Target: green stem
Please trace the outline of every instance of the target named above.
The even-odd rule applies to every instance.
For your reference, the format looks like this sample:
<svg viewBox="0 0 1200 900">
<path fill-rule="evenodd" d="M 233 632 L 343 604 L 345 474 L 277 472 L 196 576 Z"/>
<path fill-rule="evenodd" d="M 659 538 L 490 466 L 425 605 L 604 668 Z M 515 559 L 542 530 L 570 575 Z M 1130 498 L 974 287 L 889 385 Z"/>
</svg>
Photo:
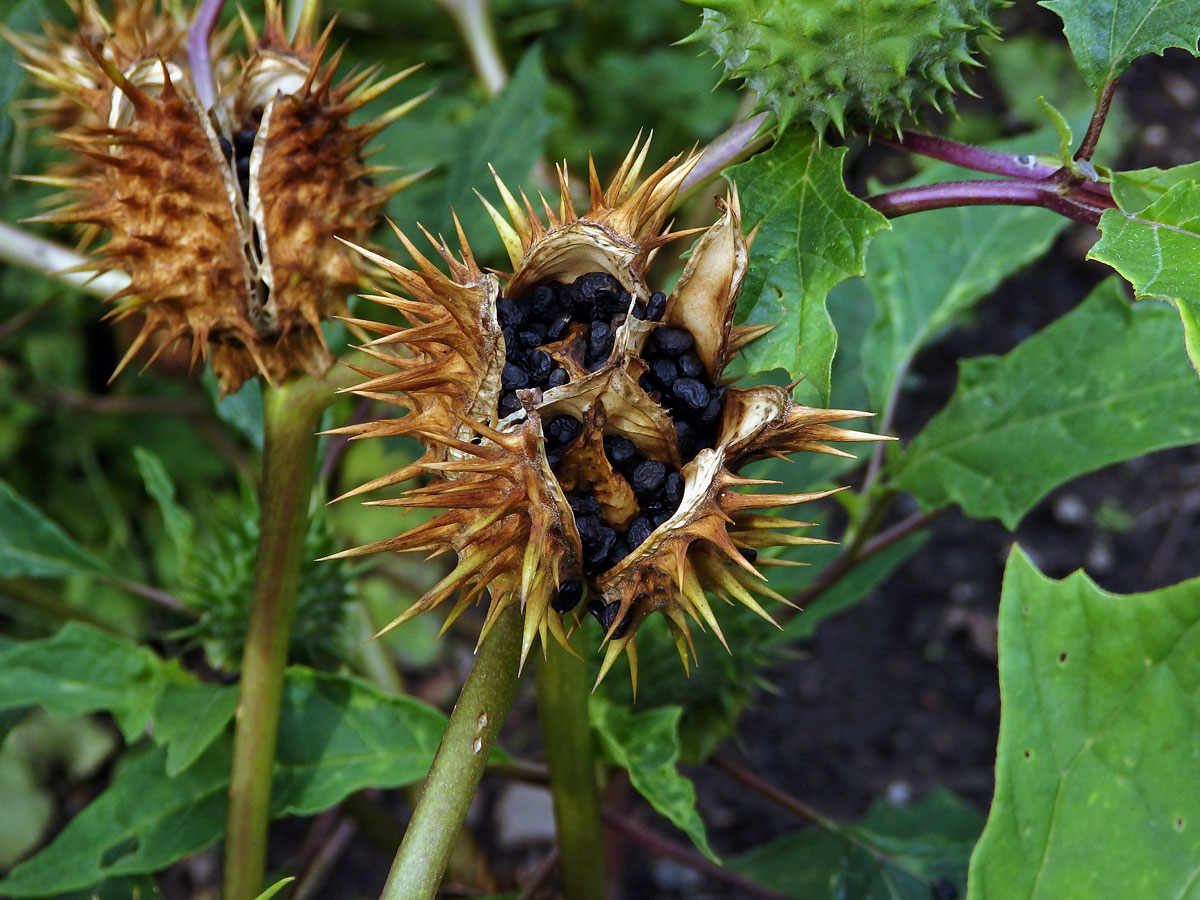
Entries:
<svg viewBox="0 0 1200 900">
<path fill-rule="evenodd" d="M 551 643 L 537 673 L 537 694 L 539 722 L 549 769 L 559 854 L 559 869 L 566 900 L 605 900 L 607 894 L 604 864 L 604 837 L 587 705 L 589 690 L 587 667 L 581 659 L 572 656 L 555 643 Z M 582 629 L 576 629 L 571 642 L 578 653 L 582 646 Z"/>
<path fill-rule="evenodd" d="M 503 721 L 517 691 L 522 616 L 514 604 L 501 615 L 484 642 L 460 694 L 427 777 L 426 784 L 398 850 L 380 900 L 433 900 L 464 822 L 471 801 Z"/>
<path fill-rule="evenodd" d="M 225 841 L 223 900 L 252 900 L 263 888 L 270 809 L 270 796 L 281 699 L 316 461 L 317 430 L 322 412 L 334 397 L 330 383 L 304 375 L 277 388 L 263 387 L 264 445 L 260 491 L 260 535 L 241 674 Z"/>
</svg>

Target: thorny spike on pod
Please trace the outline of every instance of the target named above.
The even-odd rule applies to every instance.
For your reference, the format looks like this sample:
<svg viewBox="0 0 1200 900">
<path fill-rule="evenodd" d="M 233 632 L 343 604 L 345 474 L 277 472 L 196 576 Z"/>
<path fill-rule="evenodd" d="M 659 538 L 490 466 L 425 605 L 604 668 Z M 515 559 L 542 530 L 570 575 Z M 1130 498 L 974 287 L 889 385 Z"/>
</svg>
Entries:
<svg viewBox="0 0 1200 900">
<path fill-rule="evenodd" d="M 407 433 L 425 445 L 419 461 L 351 493 L 397 483 L 423 471 L 431 480 L 384 505 L 438 507 L 445 511 L 399 537 L 350 552 L 382 549 L 455 551 L 460 564 L 399 620 L 403 621 L 461 591 L 450 618 L 487 597 L 485 631 L 510 604 L 523 610 L 522 662 L 538 639 L 563 643 L 584 595 L 604 634 L 601 678 L 624 653 L 636 680 L 636 632 L 649 614 L 663 612 L 686 669 L 694 650 L 687 619 L 726 641 L 706 591 L 746 607 L 771 622 L 759 598 L 787 601 L 764 584 L 758 548 L 819 543 L 781 530 L 805 525 L 757 511 L 820 499 L 832 492 L 750 493 L 767 482 L 736 475 L 748 461 L 805 450 L 832 451 L 823 442 L 880 439 L 832 424 L 864 413 L 802 407 L 782 387 L 726 387 L 721 373 L 738 348 L 763 331 L 731 324 L 748 257 L 736 189 L 718 205 L 718 221 L 703 231 L 670 297 L 651 288 L 648 271 L 656 249 L 678 236 L 666 222 L 676 191 L 698 156 L 676 157 L 643 177 L 649 145 L 639 137 L 606 187 L 589 161 L 589 207 L 580 213 L 570 200 L 566 167 L 559 168 L 559 200 L 541 199 L 545 221 L 521 191 L 512 192 L 493 171 L 499 205 L 480 197 L 507 251 L 513 272 L 503 279 L 479 269 L 456 218 L 457 257 L 440 237 L 424 234 L 451 273 L 447 276 L 398 228 L 396 233 L 412 260 L 411 268 L 361 249 L 411 300 L 377 290 L 378 301 L 404 312 L 408 327 L 361 325 L 379 336 L 365 347 L 375 364 L 354 392 L 408 409 L 402 417 L 340 429 L 356 438 Z"/>
</svg>

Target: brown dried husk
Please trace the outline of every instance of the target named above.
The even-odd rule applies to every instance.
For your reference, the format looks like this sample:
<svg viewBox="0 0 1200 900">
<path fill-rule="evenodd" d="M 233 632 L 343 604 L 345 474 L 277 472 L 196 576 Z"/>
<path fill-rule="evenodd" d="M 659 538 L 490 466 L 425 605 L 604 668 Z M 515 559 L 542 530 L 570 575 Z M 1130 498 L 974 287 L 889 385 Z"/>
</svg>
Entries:
<svg viewBox="0 0 1200 900">
<path fill-rule="evenodd" d="M 413 179 L 378 186 L 372 181 L 387 170 L 363 163 L 364 145 L 423 96 L 362 124 L 351 125 L 350 116 L 413 70 L 376 81 L 377 69 L 357 73 L 334 85 L 338 54 L 326 61 L 329 31 L 315 35 L 315 3 L 306 3 L 295 38 L 287 40 L 279 3 L 269 0 L 262 36 L 242 19 L 247 49 L 244 61 L 228 53 L 232 28 L 215 37 L 212 74 L 218 99 L 210 110 L 200 104 L 184 47 L 185 25 L 147 0 L 119 0 L 110 19 L 90 0 L 76 3 L 79 32 L 51 29 L 46 39 L 11 36 L 31 71 L 56 93 L 36 103 L 44 122 L 55 126 L 72 159 L 39 181 L 66 189 L 66 204 L 36 220 L 85 225 L 85 244 L 100 232 L 111 235 L 87 269 L 126 271 L 130 287 L 111 298 L 116 320 L 140 312 L 144 323 L 118 367 L 118 373 L 152 337 L 159 345 L 150 359 L 177 341 L 190 342 L 192 360 L 207 357 L 224 393 L 231 393 L 257 374 L 276 384 L 296 371 L 321 376 L 333 363 L 320 324 L 345 310 L 345 297 L 364 284 L 359 258 L 336 239 L 365 242 L 386 199 Z M 221 144 L 245 129 L 255 133 L 246 198 Z"/>
</svg>

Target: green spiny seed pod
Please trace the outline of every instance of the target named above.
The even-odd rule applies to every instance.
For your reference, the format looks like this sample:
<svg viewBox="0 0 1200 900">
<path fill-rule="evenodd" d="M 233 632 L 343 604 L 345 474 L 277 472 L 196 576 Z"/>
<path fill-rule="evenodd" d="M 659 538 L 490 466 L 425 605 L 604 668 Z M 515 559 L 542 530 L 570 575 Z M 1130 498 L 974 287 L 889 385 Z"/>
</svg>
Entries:
<svg viewBox="0 0 1200 900">
<path fill-rule="evenodd" d="M 726 77 L 741 77 L 760 97 L 760 106 L 773 110 L 782 128 L 799 115 L 823 132 L 830 123 L 841 133 L 860 123 L 877 130 L 898 131 L 903 117 L 916 118 L 927 106 L 953 111 L 952 94 L 957 90 L 969 91 L 961 67 L 980 65 L 973 57 L 981 34 L 996 34 L 992 14 L 1007 4 L 1006 0 L 723 0 L 685 0 L 705 8 L 701 26 L 686 41 L 707 43 L 723 62 Z"/>
</svg>

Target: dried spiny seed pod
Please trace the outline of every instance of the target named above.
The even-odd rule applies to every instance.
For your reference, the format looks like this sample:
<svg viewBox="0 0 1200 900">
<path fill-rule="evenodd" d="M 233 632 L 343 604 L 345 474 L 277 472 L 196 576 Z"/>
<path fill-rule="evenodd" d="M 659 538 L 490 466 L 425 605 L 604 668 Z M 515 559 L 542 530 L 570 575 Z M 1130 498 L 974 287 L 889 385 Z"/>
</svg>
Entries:
<svg viewBox="0 0 1200 900">
<path fill-rule="evenodd" d="M 52 30 L 46 40 L 10 37 L 27 60 L 27 67 L 57 94 L 39 104 L 46 122 L 60 126 L 59 138 L 76 155 L 65 167 L 37 180 L 67 189 L 67 205 L 37 220 L 81 224 L 111 236 L 89 269 L 122 269 L 132 277 L 129 287 L 113 297 L 115 319 L 142 311 L 145 323 L 118 367 L 118 373 L 153 334 L 164 339 L 156 353 L 178 340 L 191 341 L 192 360 L 208 355 L 225 394 L 259 372 L 273 383 L 298 370 L 321 375 L 334 360 L 323 342 L 320 323 L 345 309 L 345 297 L 361 283 L 357 257 L 335 239 L 365 241 L 384 201 L 412 178 L 380 186 L 373 179 L 387 170 L 363 162 L 363 145 L 425 96 L 403 104 L 367 123 L 350 125 L 350 116 L 413 70 L 376 81 L 374 68 L 333 83 L 339 54 L 325 60 L 330 31 L 315 37 L 316 3 L 306 2 L 295 37 L 287 39 L 278 0 L 268 0 L 262 36 L 242 17 L 248 55 L 240 61 L 224 51 L 234 36 L 230 29 L 217 36 L 215 61 L 204 71 L 192 71 L 182 23 L 145 0 L 119 0 L 110 22 L 91 0 L 79 0 L 79 33 Z M 209 106 L 201 101 L 215 83 L 215 101 Z"/>
<path fill-rule="evenodd" d="M 734 474 L 748 461 L 803 450 L 836 453 L 823 442 L 879 439 L 830 424 L 866 413 L 802 407 L 778 386 L 739 388 L 724 385 L 720 373 L 737 350 L 766 329 L 733 326 L 732 319 L 747 260 L 736 189 L 720 205 L 719 221 L 703 232 L 670 296 L 653 291 L 645 279 L 658 247 L 685 234 L 664 227 L 675 193 L 698 157 L 675 158 L 641 180 L 648 145 L 635 144 L 606 190 L 590 168 L 590 207 L 577 214 L 562 169 L 557 210 L 542 200 L 548 224 L 496 179 L 508 217 L 487 205 L 514 266 L 502 293 L 500 278 L 479 268 L 459 227 L 460 257 L 427 234 L 450 269 L 447 276 L 397 230 L 415 265 L 412 270 L 364 250 L 407 294 L 382 293 L 372 298 L 403 313 L 410 328 L 354 320 L 379 337 L 364 348 L 384 369 L 359 369 L 369 379 L 354 392 L 408 409 L 402 417 L 338 429 L 358 437 L 407 434 L 422 440 L 427 452 L 413 464 L 352 491 L 354 495 L 432 473 L 431 483 L 377 504 L 447 510 L 405 534 L 340 554 L 344 556 L 384 550 L 455 551 L 459 561 L 453 571 L 392 624 L 398 624 L 459 592 L 450 620 L 489 590 L 491 603 L 484 634 L 504 608 L 518 602 L 524 613 L 523 660 L 536 637 L 566 637 L 562 619 L 589 593 L 588 609 L 604 626 L 608 646 L 600 677 L 625 649 L 636 678 L 635 632 L 650 613 L 664 612 L 686 666 L 691 645 L 688 618 L 722 635 L 705 591 L 739 601 L 769 620 L 754 594 L 786 600 L 768 588 L 755 565 L 760 547 L 822 542 L 781 532 L 801 524 L 755 511 L 805 502 L 831 493 L 751 494 L 737 489 L 762 483 Z"/>
</svg>

